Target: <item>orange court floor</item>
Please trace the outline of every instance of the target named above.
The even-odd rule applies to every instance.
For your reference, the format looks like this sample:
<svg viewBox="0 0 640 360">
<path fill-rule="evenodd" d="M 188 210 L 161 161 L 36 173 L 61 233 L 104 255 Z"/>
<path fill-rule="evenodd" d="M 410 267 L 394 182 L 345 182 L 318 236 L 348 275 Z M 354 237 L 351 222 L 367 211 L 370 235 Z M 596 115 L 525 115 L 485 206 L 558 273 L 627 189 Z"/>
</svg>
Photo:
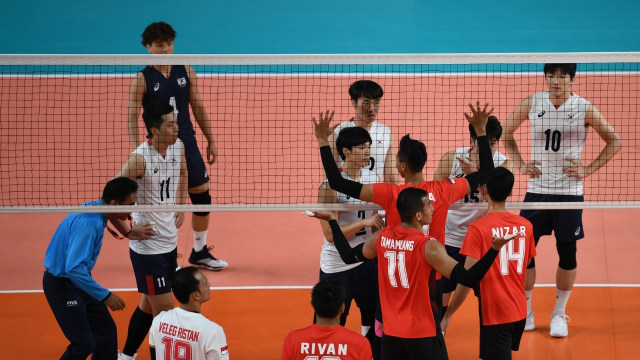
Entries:
<svg viewBox="0 0 640 360">
<path fill-rule="evenodd" d="M 216 212 L 212 214 L 208 243 L 215 246 L 214 254 L 228 261 L 230 267 L 220 272 L 204 271 L 213 287 L 212 300 L 203 306 L 203 314 L 224 327 L 232 359 L 279 359 L 282 341 L 289 331 L 309 325 L 311 321 L 310 288 L 317 280 L 319 255 L 322 237 L 318 221 L 293 212 Z M 640 359 L 635 343 L 640 336 L 640 264 L 640 243 L 636 239 L 640 210 L 621 209 L 617 210 L 585 210 L 584 217 L 587 237 L 578 244 L 578 273 L 575 287 L 567 308 L 570 319 L 568 338 L 554 339 L 548 335 L 549 317 L 555 301 L 554 279 L 557 262 L 554 241 L 550 236 L 542 238 L 537 250 L 538 286 L 534 289 L 533 302 L 537 329 L 524 334 L 520 348 L 513 359 Z M 57 325 L 42 291 L 43 257 L 50 238 L 64 214 L 0 214 L 0 252 L 4 254 L 0 267 L 0 357 L 7 359 L 57 359 L 68 343 Z M 139 299 L 128 256 L 127 241 L 113 239 L 107 232 L 93 275 L 99 283 L 115 292 L 125 300 L 127 306 L 124 311 L 112 312 L 117 325 L 120 348 L 124 345 L 128 320 Z M 471 295 L 454 318 L 446 337 L 450 359 L 478 359 L 478 327 L 477 302 Z M 178 248 L 180 265 L 185 266 L 192 245 L 188 220 L 180 233 Z M 359 316 L 354 304 L 346 326 L 359 332 Z M 143 345 L 137 359 L 148 359 L 148 346 Z"/>
</svg>

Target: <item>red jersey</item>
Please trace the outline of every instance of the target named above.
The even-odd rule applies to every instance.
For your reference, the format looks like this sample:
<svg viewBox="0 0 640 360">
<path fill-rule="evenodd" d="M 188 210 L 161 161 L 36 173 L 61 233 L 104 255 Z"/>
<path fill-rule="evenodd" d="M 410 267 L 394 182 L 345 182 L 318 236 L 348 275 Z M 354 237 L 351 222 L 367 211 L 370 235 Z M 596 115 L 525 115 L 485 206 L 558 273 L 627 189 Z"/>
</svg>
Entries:
<svg viewBox="0 0 640 360">
<path fill-rule="evenodd" d="M 479 299 L 482 316 L 483 325 L 492 325 L 503 324 L 521 320 L 527 316 L 527 304 L 524 289 L 525 274 L 529 259 L 536 255 L 532 224 L 523 217 L 507 212 L 491 212 L 470 225 L 462 246 L 460 253 L 477 259 L 481 258 L 492 245 L 491 236 L 504 236 L 518 232 L 522 234 L 508 242 L 501 250 L 497 260 L 493 264 L 479 285 L 480 291 Z"/>
<path fill-rule="evenodd" d="M 397 210 L 397 199 L 400 192 L 406 188 L 411 187 L 417 187 L 426 191 L 434 209 L 431 223 L 429 226 L 429 236 L 436 238 L 440 243 L 444 245 L 445 237 L 445 229 L 447 213 L 451 204 L 463 198 L 467 193 L 468 183 L 466 178 L 457 178 L 455 179 L 446 179 L 439 181 L 424 181 L 417 185 L 411 184 L 400 185 L 384 183 L 378 183 L 373 185 L 373 202 L 381 206 L 386 212 L 386 226 L 393 226 L 401 224 L 400 216 Z"/>
<path fill-rule="evenodd" d="M 425 258 L 425 245 L 431 238 L 424 235 L 421 231 L 396 225 L 384 228 L 377 239 L 376 250 L 378 261 L 378 275 L 380 300 L 384 323 L 384 332 L 388 335 L 405 338 L 415 338 L 432 337 L 436 335 L 436 329 L 434 314 L 438 305 L 430 301 L 435 298 L 435 272 Z"/>
<path fill-rule="evenodd" d="M 315 324 L 308 327 L 290 332 L 286 337 L 283 344 L 282 353 L 282 360 L 294 360 L 317 359 L 327 358 L 345 360 L 369 360 L 373 357 L 370 345 L 367 339 L 363 336 L 350 330 L 338 325 L 334 326 L 324 326 Z"/>
</svg>

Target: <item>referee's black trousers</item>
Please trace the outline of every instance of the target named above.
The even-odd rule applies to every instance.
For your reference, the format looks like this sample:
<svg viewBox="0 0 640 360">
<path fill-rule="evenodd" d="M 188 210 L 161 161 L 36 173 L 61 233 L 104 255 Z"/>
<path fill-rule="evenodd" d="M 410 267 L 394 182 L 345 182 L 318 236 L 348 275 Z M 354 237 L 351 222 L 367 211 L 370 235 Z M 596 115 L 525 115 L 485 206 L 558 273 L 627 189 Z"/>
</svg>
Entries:
<svg viewBox="0 0 640 360">
<path fill-rule="evenodd" d="M 93 353 L 92 359 L 98 360 L 105 359 L 113 360 L 117 358 L 117 331 L 116 326 L 105 304 L 93 298 L 73 284 L 69 279 L 54 276 L 46 270 L 43 277 L 43 289 L 50 307 L 62 331 L 70 344 L 60 359 L 85 359 Z"/>
</svg>

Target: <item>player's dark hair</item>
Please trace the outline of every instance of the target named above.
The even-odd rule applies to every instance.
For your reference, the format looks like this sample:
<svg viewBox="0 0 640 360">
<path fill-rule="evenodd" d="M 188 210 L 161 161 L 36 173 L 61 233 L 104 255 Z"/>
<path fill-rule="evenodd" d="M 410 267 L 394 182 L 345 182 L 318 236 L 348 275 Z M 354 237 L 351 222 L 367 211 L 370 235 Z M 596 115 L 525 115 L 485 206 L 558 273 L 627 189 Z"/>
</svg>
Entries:
<svg viewBox="0 0 640 360">
<path fill-rule="evenodd" d="M 154 22 L 147 26 L 141 36 L 143 41 L 141 41 L 143 46 L 151 45 L 154 41 L 157 42 L 170 41 L 174 40 L 177 35 L 175 31 L 170 25 L 162 21 Z"/>
<path fill-rule="evenodd" d="M 563 74 L 571 75 L 569 76 L 572 81 L 576 73 L 577 65 L 576 63 L 546 63 L 544 66 L 543 71 L 545 75 L 554 73 L 559 70 Z"/>
<path fill-rule="evenodd" d="M 167 103 L 163 102 L 153 102 L 144 107 L 142 117 L 148 133 L 148 137 L 151 137 L 151 128 L 155 128 L 159 129 L 162 124 L 164 120 L 162 116 L 170 113 L 174 110 L 173 106 Z"/>
<path fill-rule="evenodd" d="M 324 318 L 334 318 L 340 314 L 340 310 L 345 300 L 345 291 L 342 284 L 341 279 L 335 276 L 328 276 L 323 278 L 313 287 L 311 295 L 311 303 L 317 315 L 318 316 Z"/>
<path fill-rule="evenodd" d="M 514 182 L 514 176 L 512 172 L 503 167 L 495 167 L 488 172 L 486 182 L 486 189 L 491 199 L 496 202 L 504 202 L 510 194 L 513 188 Z"/>
<path fill-rule="evenodd" d="M 118 203 L 124 202 L 132 193 L 136 193 L 138 189 L 138 185 L 136 181 L 130 179 L 125 177 L 117 177 L 107 182 L 103 190 L 102 197 L 103 203 L 107 204 L 114 200 Z"/>
<path fill-rule="evenodd" d="M 358 80 L 351 84 L 349 88 L 349 95 L 353 101 L 357 101 L 360 97 L 364 97 L 370 99 L 379 99 L 383 96 L 384 92 L 381 86 L 375 82 L 370 80 Z"/>
<path fill-rule="evenodd" d="M 369 132 L 365 129 L 361 127 L 355 126 L 357 127 L 350 127 L 344 128 L 340 131 L 336 140 L 336 147 L 339 154 L 342 160 L 347 159 L 342 149 L 345 148 L 352 150 L 353 146 L 358 146 L 363 144 L 372 142 Z"/>
<path fill-rule="evenodd" d="M 192 266 L 180 268 L 173 275 L 171 281 L 172 292 L 177 300 L 182 304 L 188 304 L 190 296 L 193 292 L 199 291 L 200 281 L 195 276 L 198 269 Z"/>
<path fill-rule="evenodd" d="M 408 135 L 403 136 L 399 145 L 399 149 L 397 154 L 400 161 L 406 163 L 411 171 L 415 173 L 422 171 L 427 160 L 427 155 L 426 146 L 421 142 L 415 139 L 411 139 L 409 133 Z"/>
<path fill-rule="evenodd" d="M 503 129 L 497 117 L 493 116 L 489 116 L 487 124 L 485 128 L 487 137 L 489 141 L 499 140 L 502 134 Z M 473 125 L 469 124 L 469 129 L 470 135 L 472 140 L 477 140 L 477 135 L 475 129 Z"/>
<path fill-rule="evenodd" d="M 423 199 L 427 196 L 427 192 L 422 189 L 413 187 L 409 187 L 401 191 L 398 196 L 396 204 L 398 212 L 400 215 L 402 222 L 411 223 L 415 214 L 424 210 L 424 205 Z"/>
</svg>

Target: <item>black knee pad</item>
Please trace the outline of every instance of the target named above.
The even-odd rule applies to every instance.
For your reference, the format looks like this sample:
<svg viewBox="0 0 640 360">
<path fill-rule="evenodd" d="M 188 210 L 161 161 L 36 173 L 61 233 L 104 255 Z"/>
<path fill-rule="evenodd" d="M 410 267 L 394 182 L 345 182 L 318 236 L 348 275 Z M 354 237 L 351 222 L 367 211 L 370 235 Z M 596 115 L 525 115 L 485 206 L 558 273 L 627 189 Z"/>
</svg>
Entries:
<svg viewBox="0 0 640 360">
<path fill-rule="evenodd" d="M 575 241 L 556 241 L 556 246 L 559 257 L 559 262 L 558 266 L 562 269 L 567 270 L 574 270 L 577 266 L 577 256 L 576 258 L 577 250 L 577 245 Z"/>
<path fill-rule="evenodd" d="M 210 205 L 211 203 L 211 197 L 208 190 L 204 192 L 196 194 L 190 193 L 189 192 L 189 196 L 193 205 Z M 194 212 L 193 214 L 197 216 L 206 216 L 210 213 L 208 212 Z"/>
</svg>

